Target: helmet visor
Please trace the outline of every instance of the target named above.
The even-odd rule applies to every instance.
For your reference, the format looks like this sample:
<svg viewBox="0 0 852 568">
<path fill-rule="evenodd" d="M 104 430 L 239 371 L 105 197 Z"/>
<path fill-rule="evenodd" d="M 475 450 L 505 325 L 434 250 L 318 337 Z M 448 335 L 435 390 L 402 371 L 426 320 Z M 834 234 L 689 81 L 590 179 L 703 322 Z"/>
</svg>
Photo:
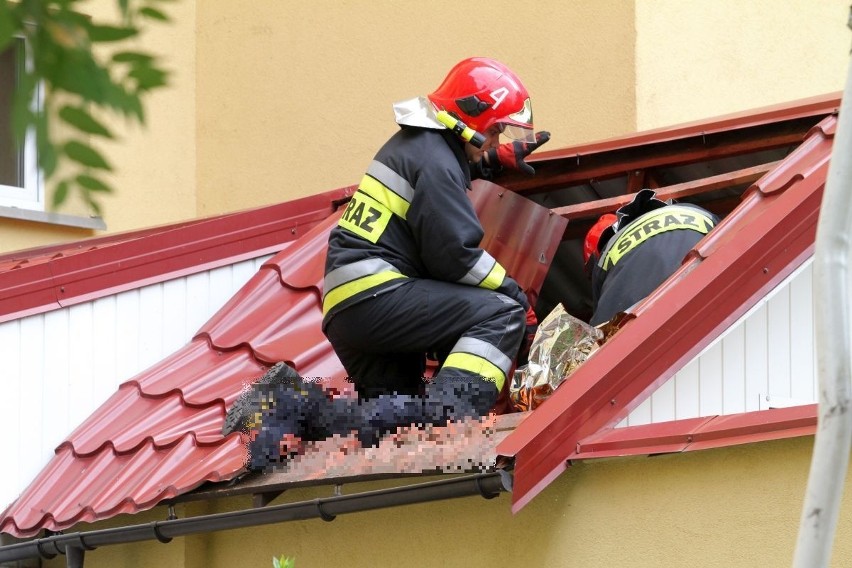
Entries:
<svg viewBox="0 0 852 568">
<path fill-rule="evenodd" d="M 510 139 L 531 143 L 535 143 L 535 137 L 533 125 L 533 121 L 530 98 L 526 98 L 523 106 L 518 112 L 508 115 L 504 121 L 501 121 L 501 126 L 505 127 L 502 133 Z"/>
<path fill-rule="evenodd" d="M 502 133 L 504 135 L 511 140 L 516 140 L 528 143 L 535 143 L 535 136 L 532 128 L 522 127 L 514 125 L 506 125 L 506 126 Z"/>
</svg>

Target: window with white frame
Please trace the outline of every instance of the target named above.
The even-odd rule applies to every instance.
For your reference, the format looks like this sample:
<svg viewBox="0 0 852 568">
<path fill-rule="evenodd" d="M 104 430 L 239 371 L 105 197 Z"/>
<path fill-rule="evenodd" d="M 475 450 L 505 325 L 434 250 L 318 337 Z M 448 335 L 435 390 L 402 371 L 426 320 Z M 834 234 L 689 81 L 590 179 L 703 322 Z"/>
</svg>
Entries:
<svg viewBox="0 0 852 568">
<path fill-rule="evenodd" d="M 33 132 L 28 132 L 23 143 L 19 145 L 14 140 L 11 128 L 12 110 L 15 89 L 27 64 L 26 46 L 23 38 L 16 38 L 0 55 L 0 206 L 8 206 L 44 211 L 44 191 L 42 177 L 37 166 L 36 144 Z M 40 96 L 38 88 L 32 105 L 40 104 Z"/>
</svg>

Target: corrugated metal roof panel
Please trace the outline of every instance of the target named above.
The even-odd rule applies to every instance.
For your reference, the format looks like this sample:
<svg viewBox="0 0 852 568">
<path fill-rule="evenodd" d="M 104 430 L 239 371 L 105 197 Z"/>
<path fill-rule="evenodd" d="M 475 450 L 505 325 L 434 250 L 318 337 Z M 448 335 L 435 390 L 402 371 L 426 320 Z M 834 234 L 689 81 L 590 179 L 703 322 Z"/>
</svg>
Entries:
<svg viewBox="0 0 852 568">
<path fill-rule="evenodd" d="M 200 336 L 186 346 L 152 367 L 140 376 L 132 379 L 143 395 L 150 397 L 163 397 L 170 394 L 181 396 L 186 405 L 200 407 L 221 401 L 226 407 L 231 405 L 238 395 L 232 386 L 242 381 L 250 382 L 250 378 L 256 378 L 263 375 L 267 367 L 254 358 L 250 350 L 244 347 L 226 351 L 212 348 L 206 337 Z"/>
<path fill-rule="evenodd" d="M 90 455 L 107 446 L 117 453 L 129 453 L 149 441 L 158 447 L 169 446 L 188 432 L 192 432 L 199 443 L 220 442 L 222 408 L 218 405 L 201 409 L 186 407 L 178 394 L 155 399 L 139 396 L 136 385 L 129 383 L 120 389 L 118 398 L 112 398 L 89 418 L 64 444 L 70 444 L 77 455 Z"/>
<path fill-rule="evenodd" d="M 245 449 L 236 437 L 229 438 L 223 443 L 215 445 L 198 445 L 192 435 L 186 435 L 176 444 L 167 448 L 158 448 L 149 442 L 130 454 L 116 454 L 110 451 L 103 451 L 88 457 L 77 456 L 66 446 L 60 447 L 56 455 L 28 489 L 15 503 L 14 516 L 3 516 L 3 532 L 31 537 L 43 527 L 67 527 L 81 521 L 89 522 L 123 513 L 131 513 L 152 507 L 162 500 L 190 490 L 206 481 L 220 481 L 234 476 L 244 465 Z M 187 455 L 193 455 L 193 460 L 185 460 Z"/>
<path fill-rule="evenodd" d="M 321 330 L 321 285 L 328 234 L 338 217 L 332 214 L 262 266 L 256 275 L 200 330 L 190 344 L 127 382 L 114 395 L 71 434 L 36 481 L 0 516 L 0 530 L 22 536 L 32 535 L 42 528 L 61 529 L 83 520 L 88 521 L 145 508 L 209 481 L 231 478 L 242 468 L 245 452 L 236 434 L 224 439 L 219 435 L 226 407 L 272 363 L 282 360 L 292 362 L 303 376 L 324 378 L 324 387 L 339 393 L 352 394 L 352 386 Z M 527 288 L 542 280 L 558 246 L 566 221 L 540 206 L 509 193 L 499 198 L 479 197 L 474 201 L 489 210 L 484 243 L 505 266 L 518 269 L 520 283 Z M 460 451 L 444 446 L 440 455 L 465 456 Z M 493 186 L 474 189 L 474 194 L 493 191 Z M 316 476 L 318 472 L 302 470 L 301 476 Z M 536 233 L 533 228 L 547 228 L 545 233 Z M 375 464 L 362 472 L 376 472 Z M 69 493 L 54 490 L 61 484 Z"/>
</svg>

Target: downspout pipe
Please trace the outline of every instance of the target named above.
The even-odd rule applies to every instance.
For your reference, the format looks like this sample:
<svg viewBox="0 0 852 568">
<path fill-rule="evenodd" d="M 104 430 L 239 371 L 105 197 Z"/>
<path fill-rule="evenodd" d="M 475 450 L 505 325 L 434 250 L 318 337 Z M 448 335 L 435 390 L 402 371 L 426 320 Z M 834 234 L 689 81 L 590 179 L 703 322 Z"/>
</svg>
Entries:
<svg viewBox="0 0 852 568">
<path fill-rule="evenodd" d="M 154 540 L 166 543 L 176 537 L 204 533 L 316 518 L 331 521 L 342 514 L 477 495 L 490 499 L 511 488 L 511 475 L 504 471 L 458 476 L 450 479 L 345 495 L 341 495 L 267 507 L 177 519 L 158 521 L 142 524 L 83 532 L 56 535 L 0 547 L 0 563 L 39 557 L 52 558 L 60 554 L 67 554 L 68 567 L 82 567 L 84 552 L 108 545 Z"/>
<path fill-rule="evenodd" d="M 818 426 L 793 563 L 794 568 L 823 568 L 829 565 L 846 476 L 852 439 L 852 377 L 850 351 L 850 243 L 852 235 L 852 59 L 850 59 L 845 88 L 842 98 L 817 229 L 814 258 L 814 297 L 816 342 L 820 396 L 818 408 Z M 852 28 L 852 11 L 848 25 Z"/>
</svg>

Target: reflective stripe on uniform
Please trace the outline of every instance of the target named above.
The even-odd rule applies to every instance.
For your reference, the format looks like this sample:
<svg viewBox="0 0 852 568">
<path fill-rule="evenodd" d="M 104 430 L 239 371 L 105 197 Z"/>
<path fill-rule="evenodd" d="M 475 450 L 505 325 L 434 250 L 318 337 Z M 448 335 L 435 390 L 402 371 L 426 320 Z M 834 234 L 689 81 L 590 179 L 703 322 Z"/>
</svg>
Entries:
<svg viewBox="0 0 852 568">
<path fill-rule="evenodd" d="M 475 374 L 495 383 L 498 391 L 501 390 L 512 364 L 512 360 L 493 345 L 477 338 L 462 337 L 455 345 L 443 364 L 444 367 L 451 367 Z"/>
<path fill-rule="evenodd" d="M 601 256 L 600 267 L 607 270 L 616 264 L 625 255 L 647 240 L 655 236 L 668 231 L 686 229 L 706 234 L 713 228 L 714 222 L 707 214 L 689 207 L 668 206 L 644 215 L 616 234 L 610 241 Z"/>
<path fill-rule="evenodd" d="M 461 278 L 457 282 L 461 284 L 477 286 L 488 289 L 494 290 L 500 287 L 505 277 L 506 273 L 505 269 L 486 251 L 482 251 L 482 254 L 479 259 L 466 275 Z"/>
<path fill-rule="evenodd" d="M 405 220 L 408 209 L 414 196 L 414 190 L 407 180 L 382 163 L 374 160 L 367 169 L 367 174 L 362 179 L 359 189 L 383 204 L 395 214 Z"/>
<path fill-rule="evenodd" d="M 389 281 L 400 278 L 407 278 L 392 265 L 384 260 L 372 258 L 363 260 L 337 268 L 326 275 L 324 280 L 323 311 L 324 315 L 335 306 L 341 302 L 359 293 Z"/>
</svg>

